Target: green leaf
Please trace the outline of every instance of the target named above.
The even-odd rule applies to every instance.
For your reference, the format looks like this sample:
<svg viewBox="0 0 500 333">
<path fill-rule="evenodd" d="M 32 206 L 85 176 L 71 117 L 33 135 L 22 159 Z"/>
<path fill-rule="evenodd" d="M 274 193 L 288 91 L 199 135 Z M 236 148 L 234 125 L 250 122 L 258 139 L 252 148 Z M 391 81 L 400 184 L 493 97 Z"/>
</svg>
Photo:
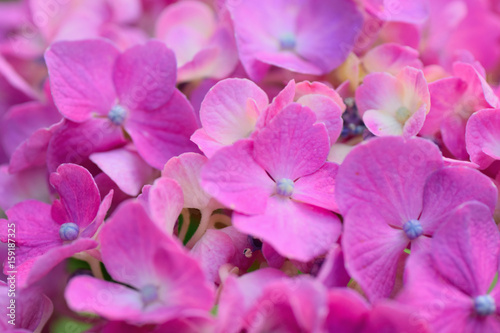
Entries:
<svg viewBox="0 0 500 333">
<path fill-rule="evenodd" d="M 51 325 L 51 327 L 50 332 L 55 333 L 69 333 L 67 332 L 76 333 L 80 333 L 84 332 L 88 330 L 92 327 L 92 325 L 87 323 L 81 322 L 68 318 L 60 318 Z"/>
</svg>

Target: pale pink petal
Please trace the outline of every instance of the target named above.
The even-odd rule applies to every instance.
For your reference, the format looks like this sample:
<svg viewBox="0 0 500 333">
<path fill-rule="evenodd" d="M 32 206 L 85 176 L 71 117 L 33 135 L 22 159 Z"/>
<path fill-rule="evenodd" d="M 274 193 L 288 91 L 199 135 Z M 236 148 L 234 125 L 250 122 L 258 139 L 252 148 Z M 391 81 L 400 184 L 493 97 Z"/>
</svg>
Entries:
<svg viewBox="0 0 500 333">
<path fill-rule="evenodd" d="M 154 177 L 155 170 L 147 164 L 137 153 L 133 148 L 125 147 L 104 152 L 94 153 L 88 157 L 93 162 L 114 181 L 123 192 L 131 196 L 137 196 L 144 185 L 150 181 Z"/>
<path fill-rule="evenodd" d="M 270 195 L 274 193 L 276 184 L 256 162 L 253 158 L 253 142 L 248 140 L 241 140 L 233 145 L 219 150 L 206 164 L 201 173 L 201 183 L 204 190 L 224 205 L 236 211 L 248 214 L 259 214 L 264 212 L 266 208 L 266 204 Z"/>
<path fill-rule="evenodd" d="M 363 117 L 363 121 L 368 129 L 374 134 L 378 136 L 399 136 L 403 135 L 403 126 L 393 115 L 385 113 L 384 110 L 369 110 L 364 113 Z"/>
<path fill-rule="evenodd" d="M 479 165 L 481 169 L 487 168 L 492 163 L 496 160 L 500 160 L 500 109 L 489 109 L 476 112 L 468 120 L 466 128 L 466 146 L 467 150 L 470 155 L 471 161 Z"/>
<path fill-rule="evenodd" d="M 299 178 L 295 183 L 292 199 L 330 210 L 338 211 L 337 205 L 336 205 L 334 192 L 335 190 L 335 180 L 338 169 L 338 164 L 327 162 L 318 170 L 312 174 Z"/>
<path fill-rule="evenodd" d="M 428 16 L 428 10 L 426 1 L 420 0 L 409 1 L 403 0 L 363 0 L 367 11 L 374 14 L 382 20 L 392 22 L 401 22 L 415 24 L 423 23 Z"/>
<path fill-rule="evenodd" d="M 173 179 L 178 182 L 182 189 L 184 200 L 184 207 L 190 208 L 203 209 L 208 205 L 212 197 L 202 189 L 200 182 L 202 167 L 207 163 L 208 159 L 202 155 L 194 153 L 186 153 L 176 157 L 174 157 L 167 162 L 162 172 L 162 176 Z"/>
<path fill-rule="evenodd" d="M 316 118 L 313 112 L 309 109 L 295 103 L 288 106 L 276 116 L 270 124 L 265 128 L 259 131 L 255 138 L 255 143 L 254 158 L 271 176 L 276 181 L 285 178 L 293 180 L 312 173 L 319 169 L 326 161 L 329 150 L 329 141 L 326 129 L 323 124 L 315 124 Z"/>
<path fill-rule="evenodd" d="M 303 81 L 298 83 L 295 87 L 295 99 L 296 101 L 305 95 L 314 94 L 322 95 L 328 97 L 334 101 L 340 108 L 343 113 L 346 108 L 342 98 L 337 91 L 333 89 L 325 84 L 317 81 L 313 82 L 307 81 Z"/>
<path fill-rule="evenodd" d="M 112 80 L 113 65 L 118 55 L 118 50 L 110 43 L 104 40 L 85 40 L 73 42 L 61 42 L 53 44 L 45 53 L 45 58 L 50 75 L 51 91 L 58 109 L 66 118 L 78 122 L 82 122 L 88 119 L 95 113 L 106 115 L 113 105 L 116 95 Z"/>
<path fill-rule="evenodd" d="M 183 207 L 183 193 L 181 188 L 178 183 L 174 180 L 166 178 L 158 178 L 149 189 L 148 197 L 149 211 L 152 219 L 161 230 L 169 234 L 173 234 L 173 230 L 179 216 Z"/>
<path fill-rule="evenodd" d="M 274 247 L 277 252 L 286 257 L 306 262 L 318 255 L 325 253 L 340 235 L 340 224 L 338 218 L 332 213 L 322 209 L 296 202 L 287 198 L 282 198 L 275 196 L 268 199 L 266 212 L 261 215 L 249 216 L 238 213 L 233 213 L 233 224 L 240 231 L 260 238 Z"/>
<path fill-rule="evenodd" d="M 356 91 L 356 104 L 362 117 L 367 110 L 382 110 L 389 114 L 394 114 L 397 109 L 402 106 L 401 89 L 396 78 L 388 73 L 374 73 L 368 75 L 364 78 L 363 83 Z"/>
<path fill-rule="evenodd" d="M 203 127 L 207 135 L 219 142 L 227 145 L 249 136 L 255 128 L 258 116 L 268 104 L 268 98 L 264 91 L 251 81 L 244 79 L 226 79 L 216 84 L 207 94 L 201 105 L 200 116 Z"/>
<path fill-rule="evenodd" d="M 176 75 L 176 66 L 174 53 L 161 42 L 152 40 L 143 45 L 137 45 L 127 50 L 122 54 L 118 56 L 113 72 L 113 79 L 119 101 L 118 103 L 127 109 L 131 113 L 139 109 L 143 112 L 146 111 L 156 109 L 168 102 L 175 89 Z"/>
<path fill-rule="evenodd" d="M 418 51 L 408 46 L 392 43 L 387 43 L 376 47 L 368 51 L 363 58 L 363 65 L 368 73 L 379 72 L 386 72 L 393 75 L 397 75 L 405 66 L 409 66 L 421 69 L 423 68 L 423 64 L 419 59 L 419 55 Z"/>
<path fill-rule="evenodd" d="M 161 170 L 166 162 L 172 157 L 185 152 L 197 151 L 195 144 L 190 141 L 190 137 L 198 127 L 192 106 L 183 94 L 179 91 L 175 90 L 166 104 L 162 105 L 157 109 L 153 110 L 148 110 L 138 109 L 131 112 L 130 117 L 125 124 L 125 128 L 131 136 L 139 154 L 148 164 L 157 169 Z"/>
<path fill-rule="evenodd" d="M 210 137 L 202 127 L 194 132 L 190 139 L 194 142 L 205 155 L 210 158 L 214 155 L 216 151 L 226 146 L 226 145 L 219 142 Z"/>
<path fill-rule="evenodd" d="M 335 143 L 340 135 L 342 128 L 343 122 L 341 117 L 342 113 L 341 107 L 332 99 L 326 96 L 314 94 L 305 95 L 298 99 L 297 103 L 310 108 L 316 115 L 318 122 L 325 124 L 330 138 L 330 143 Z"/>
<path fill-rule="evenodd" d="M 87 276 L 77 276 L 70 280 L 65 291 L 65 298 L 69 306 L 73 311 L 99 314 L 110 320 L 121 320 L 126 319 L 132 322 L 136 320 L 140 317 L 143 310 L 143 305 L 140 295 L 138 291 L 119 284 L 102 280 Z"/>
</svg>

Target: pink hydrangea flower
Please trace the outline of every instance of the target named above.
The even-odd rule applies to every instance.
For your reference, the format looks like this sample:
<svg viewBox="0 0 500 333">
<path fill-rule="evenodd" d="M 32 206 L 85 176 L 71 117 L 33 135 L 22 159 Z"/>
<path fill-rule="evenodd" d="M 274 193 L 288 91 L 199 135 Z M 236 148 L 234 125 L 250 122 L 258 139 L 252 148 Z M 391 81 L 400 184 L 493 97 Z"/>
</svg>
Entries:
<svg viewBox="0 0 500 333">
<path fill-rule="evenodd" d="M 16 252 L 16 266 L 18 273 L 18 286 L 24 286 L 34 283 L 62 261 L 80 252 L 95 249 L 99 245 L 93 238 L 102 223 L 111 203 L 112 191 L 102 201 L 97 187 L 90 173 L 82 167 L 74 164 L 65 164 L 58 167 L 57 172 L 50 174 L 50 182 L 61 198 L 54 201 L 52 205 L 32 200 L 22 201 L 5 212 L 9 220 L 2 220 L 1 237 L 2 242 L 8 242 L 8 228 L 15 228 L 16 244 L 19 248 Z M 3 271 L 11 270 L 6 264 Z"/>
<path fill-rule="evenodd" d="M 354 2 L 349 0 L 317 1 L 304 1 L 300 0 L 288 1 L 281 0 L 273 1 L 257 0 L 259 1 L 242 1 L 227 4 L 232 16 L 240 59 L 251 79 L 259 80 L 265 75 L 270 65 L 281 67 L 294 72 L 319 75 L 328 73 L 343 62 L 352 48 L 355 40 L 361 29 L 363 19 Z"/>
<path fill-rule="evenodd" d="M 452 155 L 459 159 L 467 160 L 469 156 L 466 150 L 465 138 L 467 121 L 474 112 L 483 109 L 497 107 L 499 102 L 498 98 L 484 78 L 471 64 L 463 63 L 455 63 L 453 67 L 454 77 L 446 78 L 437 81 L 430 84 L 429 88 L 431 95 L 431 109 L 427 117 L 424 125 L 420 133 L 422 135 L 435 135 L 440 130 L 443 142 Z"/>
<path fill-rule="evenodd" d="M 175 88 L 176 76 L 175 56 L 164 44 L 157 41 L 150 41 L 143 45 L 137 45 L 122 53 L 112 44 L 103 40 L 87 40 L 74 42 L 57 42 L 47 50 L 45 57 L 48 67 L 54 102 L 65 118 L 75 122 L 84 122 L 96 117 L 105 117 L 113 124 L 126 130 L 132 139 L 140 155 L 153 167 L 160 169 L 170 157 L 196 149 L 188 137 L 198 128 L 192 107 L 183 94 Z"/>
<path fill-rule="evenodd" d="M 413 254 L 429 247 L 432 236 L 450 212 L 463 203 L 472 200 L 477 200 L 485 203 L 493 214 L 497 199 L 497 191 L 491 180 L 476 170 L 465 167 L 444 167 L 440 152 L 434 144 L 421 138 L 414 138 L 406 141 L 401 137 L 375 138 L 354 148 L 341 165 L 336 180 L 336 198 L 340 211 L 344 217 L 344 230 L 342 242 L 347 270 L 371 300 L 389 296 L 393 289 L 398 261 L 404 250 L 410 246 Z"/>
<path fill-rule="evenodd" d="M 220 202 L 233 210 L 233 225 L 240 231 L 260 238 L 269 243 L 282 255 L 303 261 L 307 261 L 320 254 L 326 252 L 339 236 L 340 226 L 338 218 L 327 210 L 337 210 L 333 194 L 337 164 L 326 162 L 329 149 L 329 140 L 325 125 L 316 122 L 316 117 L 312 111 L 297 104 L 291 104 L 277 115 L 271 123 L 255 135 L 254 140 L 241 140 L 231 146 L 219 150 L 208 162 L 202 172 L 202 184 L 206 191 L 212 195 Z"/>
<path fill-rule="evenodd" d="M 407 138 L 414 136 L 420 131 L 424 123 L 425 118 L 431 107 L 429 91 L 427 84 L 422 71 L 411 67 L 406 67 L 395 77 L 387 73 L 375 73 L 367 75 L 364 79 L 363 83 L 356 91 L 356 101 L 359 112 L 367 128 L 374 134 L 378 136 L 397 135 L 401 135 Z"/>
<path fill-rule="evenodd" d="M 191 138 L 209 158 L 219 149 L 225 146 L 230 145 L 241 139 L 249 137 L 255 130 L 259 116 L 267 106 L 269 102 L 268 97 L 264 91 L 251 81 L 246 79 L 226 79 L 216 84 L 206 95 L 201 105 L 200 112 L 201 123 L 203 127 L 195 132 Z"/>
<path fill-rule="evenodd" d="M 207 77 L 219 79 L 227 77 L 234 69 L 238 62 L 238 56 L 231 26 L 224 18 L 217 18 L 215 12 L 206 4 L 200 1 L 189 0 L 176 3 L 165 8 L 156 22 L 156 37 L 165 43 L 175 53 L 178 67 L 177 80 L 181 82 L 189 81 Z"/>
<path fill-rule="evenodd" d="M 214 302 L 214 290 L 206 280 L 204 275 L 196 260 L 189 256 L 177 241 L 159 230 L 151 220 L 140 203 L 129 200 L 121 206 L 103 228 L 100 239 L 101 245 L 102 260 L 111 276 L 122 284 L 102 280 L 88 276 L 77 276 L 70 281 L 65 293 L 66 300 L 73 311 L 96 313 L 110 320 L 122 320 L 132 324 L 161 323 L 178 318 L 195 316 L 206 317 Z M 102 299 L 103 293 L 110 296 Z M 132 247 L 136 251 L 129 251 Z"/>
<path fill-rule="evenodd" d="M 415 306 L 416 311 L 415 316 L 417 321 L 428 322 L 430 327 L 437 332 L 495 332 L 500 330 L 499 312 L 500 308 L 500 288 L 496 287 L 489 291 L 490 287 L 495 276 L 499 271 L 500 238 L 498 229 L 492 218 L 491 209 L 483 204 L 474 201 L 462 205 L 455 210 L 447 219 L 443 220 L 443 225 L 436 231 L 431 247 L 429 251 L 411 255 L 408 263 L 407 274 L 407 281 L 404 291 L 397 297 L 400 302 Z"/>
</svg>

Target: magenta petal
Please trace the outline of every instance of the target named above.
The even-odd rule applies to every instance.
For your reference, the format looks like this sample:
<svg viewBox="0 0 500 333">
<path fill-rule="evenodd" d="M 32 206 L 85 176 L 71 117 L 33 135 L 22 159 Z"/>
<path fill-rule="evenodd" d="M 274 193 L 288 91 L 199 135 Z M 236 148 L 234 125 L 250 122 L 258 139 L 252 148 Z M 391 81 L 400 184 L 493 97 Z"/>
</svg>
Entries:
<svg viewBox="0 0 500 333">
<path fill-rule="evenodd" d="M 405 140 L 399 137 L 384 137 L 372 139 L 365 143 L 357 146 L 352 150 L 341 165 L 336 180 L 336 197 L 340 212 L 345 215 L 355 204 L 363 203 L 372 207 L 376 207 L 384 218 L 393 222 L 399 221 L 405 222 L 413 218 L 418 218 L 422 208 L 422 201 L 424 185 L 429 174 L 441 167 L 443 163 L 440 151 L 432 142 L 419 138 Z M 386 147 L 392 147 L 389 152 Z"/>
<path fill-rule="evenodd" d="M 369 308 L 367 302 L 363 299 L 361 295 L 353 290 L 345 288 L 335 288 L 328 291 L 328 302 L 329 312 L 324 325 L 325 329 L 329 332 L 356 333 L 361 332 L 361 330 L 365 325 L 369 312 Z"/>
<path fill-rule="evenodd" d="M 253 142 L 248 140 L 241 140 L 233 145 L 219 150 L 206 164 L 201 173 L 201 183 L 205 191 L 211 195 L 224 205 L 239 212 L 250 214 L 258 214 L 264 212 L 266 208 L 266 204 L 270 195 L 275 191 L 275 183 L 257 163 L 253 160 Z"/>
<path fill-rule="evenodd" d="M 78 122 L 82 122 L 90 118 L 94 111 L 105 116 L 112 107 L 116 96 L 112 80 L 112 72 L 114 63 L 119 53 L 113 45 L 105 40 L 82 40 L 84 41 L 59 42 L 52 45 L 45 53 L 45 58 L 50 75 L 51 91 L 58 109 L 66 118 Z"/>
<path fill-rule="evenodd" d="M 416 316 L 414 307 L 406 307 L 397 302 L 387 300 L 375 304 L 372 310 L 371 310 L 363 333 L 379 332 L 390 333 L 398 333 L 402 332 L 411 333 L 430 333 L 429 325 L 424 321 L 420 321 Z"/>
<path fill-rule="evenodd" d="M 59 194 L 61 199 L 62 204 L 71 219 L 70 221 L 57 221 L 62 223 L 71 222 L 75 223 L 82 229 L 88 226 L 94 220 L 100 205 L 100 194 L 96 184 L 90 172 L 81 166 L 74 164 L 62 164 L 56 171 L 50 175 L 50 182 Z"/>
<path fill-rule="evenodd" d="M 51 217 L 51 206 L 34 200 L 26 200 L 10 208 L 6 213 L 8 220 L 1 220 L 1 240 L 6 243 L 8 238 L 8 228 L 12 229 L 12 224 L 14 224 L 16 245 L 19 247 L 16 257 L 17 265 L 30 258 L 42 255 L 52 248 L 62 245 L 63 242 L 59 235 L 59 224 L 54 222 Z"/>
<path fill-rule="evenodd" d="M 155 275 L 155 268 L 152 259 L 157 251 L 159 244 L 164 244 L 164 246 L 175 246 L 175 243 L 156 227 L 141 204 L 134 201 L 127 201 L 120 206 L 105 225 L 101 232 L 101 251 L 103 261 L 109 273 L 115 280 L 135 286 L 147 285 Z M 132 252 L 129 250 L 132 248 L 136 249 Z"/>
<path fill-rule="evenodd" d="M 10 160 L 9 167 L 9 172 L 14 173 L 31 168 L 45 166 L 46 164 L 46 152 L 53 132 L 57 126 L 51 129 L 40 129 L 34 132 L 28 139 L 21 143 L 13 153 Z"/>
<path fill-rule="evenodd" d="M 153 177 L 155 170 L 147 164 L 137 153 L 134 149 L 126 148 L 119 148 L 108 152 L 94 153 L 88 157 L 93 162 L 114 181 L 123 192 L 131 196 L 137 196 L 144 185 L 150 181 Z"/>
<path fill-rule="evenodd" d="M 464 167 L 446 167 L 431 174 L 427 180 L 424 190 L 424 197 L 422 214 L 419 219 L 424 229 L 426 234 L 432 234 L 443 223 L 445 218 L 454 211 L 457 207 L 466 202 L 473 200 L 479 201 L 489 207 L 492 214 L 493 214 L 497 201 L 497 189 L 492 180 L 483 174 L 476 170 Z"/>
<path fill-rule="evenodd" d="M 113 74 L 113 78 L 119 100 L 119 104 L 125 107 L 131 112 L 138 110 L 146 111 L 156 109 L 168 102 L 175 89 L 176 75 L 176 65 L 174 53 L 161 42 L 152 40 L 143 45 L 137 45 L 127 50 L 117 58 Z"/>
<path fill-rule="evenodd" d="M 492 217 L 492 212 L 490 208 L 481 203 L 473 201 L 462 205 L 444 221 L 443 226 L 435 232 L 431 255 L 435 264 L 441 274 L 451 283 L 465 293 L 473 297 L 485 294 L 498 271 L 500 248 L 500 235 Z"/>
<path fill-rule="evenodd" d="M 344 253 L 339 245 L 335 244 L 330 250 L 327 255 L 323 263 L 317 276 L 318 281 L 322 282 L 327 288 L 340 287 L 346 287 L 349 281 L 350 281 L 350 277 L 345 269 Z"/>
<path fill-rule="evenodd" d="M 139 153 L 149 165 L 161 170 L 166 162 L 172 157 L 185 152 L 197 151 L 196 145 L 190 141 L 190 137 L 198 127 L 192 106 L 183 94 L 179 90 L 174 90 L 168 102 L 153 110 L 137 109 L 130 113 L 130 117 L 124 126 L 132 138 L 132 139 Z"/>
<path fill-rule="evenodd" d="M 468 120 L 466 128 L 466 146 L 467 150 L 470 155 L 471 161 L 479 165 L 483 169 L 487 167 L 496 160 L 500 160 L 500 109 L 487 109 L 485 110 L 481 110 L 473 114 Z"/>
<path fill-rule="evenodd" d="M 69 306 L 73 311 L 95 313 L 105 317 L 110 320 L 119 320 L 126 319 L 133 322 L 139 318 L 142 312 L 143 305 L 140 295 L 138 291 L 122 285 L 102 280 L 87 276 L 77 276 L 70 280 L 65 292 L 65 298 Z"/>
<path fill-rule="evenodd" d="M 295 200 L 330 210 L 338 211 L 334 193 L 335 187 L 335 180 L 339 166 L 335 163 L 327 162 L 318 170 L 312 174 L 299 178 L 295 183 L 292 198 Z"/>
<path fill-rule="evenodd" d="M 387 224 L 395 222 L 383 217 L 378 207 L 372 207 L 361 204 L 351 209 L 344 217 L 344 232 L 342 238 L 342 244 L 345 256 L 346 268 L 350 275 L 361 287 L 371 301 L 389 296 L 394 288 L 398 261 L 410 241 L 402 230 L 395 229 Z"/>
<path fill-rule="evenodd" d="M 289 104 L 294 101 L 296 85 L 294 80 L 290 80 L 286 86 L 279 92 L 273 100 L 268 106 L 262 116 L 259 118 L 258 127 L 264 127 L 282 110 Z"/>
<path fill-rule="evenodd" d="M 278 253 L 286 257 L 305 262 L 310 260 L 316 256 L 325 253 L 338 238 L 340 234 L 341 225 L 339 220 L 336 215 L 323 209 L 300 203 L 287 198 L 282 198 L 274 196 L 269 198 L 267 205 L 266 212 L 261 215 L 249 216 L 237 213 L 233 213 L 233 223 L 236 229 L 240 231 L 260 238 L 274 247 Z"/>
<path fill-rule="evenodd" d="M 110 208 L 113 198 L 114 192 L 115 191 L 111 189 L 107 195 L 103 199 L 99 207 L 99 209 L 93 222 L 86 228 L 81 232 L 80 237 L 85 237 L 92 238 L 95 234 L 104 221 L 107 214 Z"/>
<path fill-rule="evenodd" d="M 149 209 L 152 220 L 155 222 L 159 229 L 169 234 L 173 234 L 174 227 L 183 207 L 183 192 L 178 183 L 174 180 L 166 178 L 158 178 L 150 188 L 148 193 Z"/>
<path fill-rule="evenodd" d="M 68 244 L 53 248 L 48 251 L 43 255 L 21 265 L 28 265 L 29 269 L 29 274 L 21 278 L 20 284 L 22 288 L 32 284 L 39 280 L 65 259 L 69 258 L 78 253 L 84 251 L 96 248 L 98 244 L 95 240 L 83 238 L 82 239 L 78 239 Z M 27 268 L 21 268 L 25 270 Z"/>
<path fill-rule="evenodd" d="M 88 158 L 92 153 L 106 151 L 123 145 L 127 142 L 123 136 L 123 132 L 121 128 L 111 123 L 108 119 L 100 118 L 94 118 L 82 123 L 76 123 L 69 121 L 64 121 L 60 127 L 55 131 L 49 143 L 47 151 L 47 167 L 50 172 L 55 171 L 58 166 L 63 163 L 68 163 L 83 164 L 88 161 Z"/>
<path fill-rule="evenodd" d="M 309 109 L 295 103 L 288 106 L 277 115 L 268 126 L 259 131 L 255 138 L 254 151 L 254 158 L 273 178 L 276 182 L 284 178 L 295 180 L 300 177 L 308 175 L 319 169 L 326 161 L 329 151 L 329 141 L 326 129 L 323 124 L 315 124 L 316 120 L 315 114 Z"/>
</svg>

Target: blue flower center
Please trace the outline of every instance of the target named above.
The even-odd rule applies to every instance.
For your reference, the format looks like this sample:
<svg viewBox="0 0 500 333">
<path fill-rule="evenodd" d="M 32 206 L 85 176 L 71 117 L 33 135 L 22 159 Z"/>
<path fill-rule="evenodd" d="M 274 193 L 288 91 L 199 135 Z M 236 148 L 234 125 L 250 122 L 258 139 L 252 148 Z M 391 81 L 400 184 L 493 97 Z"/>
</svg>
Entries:
<svg viewBox="0 0 500 333">
<path fill-rule="evenodd" d="M 403 230 L 408 238 L 411 240 L 413 240 L 417 238 L 423 234 L 423 229 L 421 223 L 417 220 L 410 220 L 403 225 Z"/>
<path fill-rule="evenodd" d="M 481 316 L 487 316 L 492 314 L 495 313 L 496 309 L 496 305 L 494 300 L 492 296 L 488 295 L 480 295 L 482 296 L 477 296 L 474 300 L 474 308 L 476 313 Z"/>
<path fill-rule="evenodd" d="M 122 106 L 118 104 L 114 105 L 108 114 L 108 117 L 112 123 L 119 126 L 122 125 L 127 115 L 127 110 Z"/>
<path fill-rule="evenodd" d="M 296 41 L 295 37 L 292 33 L 288 33 L 286 34 L 281 36 L 279 40 L 281 50 L 286 50 L 290 51 L 295 49 L 296 45 Z"/>
<path fill-rule="evenodd" d="M 289 197 L 293 194 L 294 188 L 294 182 L 291 180 L 287 178 L 283 178 L 278 181 L 276 187 L 276 193 L 281 196 L 288 197 Z"/>
<path fill-rule="evenodd" d="M 65 241 L 72 241 L 78 238 L 79 232 L 79 228 L 77 224 L 70 222 L 62 224 L 59 230 L 59 234 L 61 239 Z"/>
<path fill-rule="evenodd" d="M 148 305 L 158 300 L 158 288 L 153 285 L 149 284 L 145 286 L 140 290 L 141 299 L 144 305 Z"/>
</svg>

